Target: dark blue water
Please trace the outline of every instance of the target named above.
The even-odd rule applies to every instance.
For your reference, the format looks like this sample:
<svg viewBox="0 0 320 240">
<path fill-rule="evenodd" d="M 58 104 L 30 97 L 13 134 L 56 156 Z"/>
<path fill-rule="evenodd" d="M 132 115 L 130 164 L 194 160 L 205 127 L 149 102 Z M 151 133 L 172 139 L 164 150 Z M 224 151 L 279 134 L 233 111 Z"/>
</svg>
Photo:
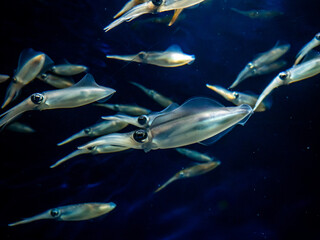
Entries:
<svg viewBox="0 0 320 240">
<path fill-rule="evenodd" d="M 190 161 L 173 150 L 158 150 L 147 153 L 137 150 L 105 155 L 84 155 L 73 159 L 55 169 L 49 169 L 50 165 L 91 139 L 80 139 L 59 148 L 56 144 L 78 131 L 97 122 L 101 116 L 111 115 L 115 113 L 91 105 L 78 108 L 25 113 L 19 120 L 27 123 L 37 130 L 36 134 L 26 135 L 3 131 L 0 136 L 1 156 L 1 172 L 0 176 L 1 202 L 0 239 L 122 239 L 154 239 L 158 240 L 193 239 L 320 239 L 319 174 L 319 154 L 320 150 L 319 133 L 319 106 L 320 76 L 277 89 L 272 95 L 273 105 L 270 111 L 254 114 L 244 127 L 239 126 L 215 144 L 207 147 L 196 144 L 192 148 L 217 157 L 223 163 L 217 169 L 205 175 L 173 183 L 154 196 L 153 191 L 180 169 L 189 165 Z M 180 104 L 193 96 L 204 96 L 216 99 L 226 105 L 232 105 L 205 87 L 205 83 L 229 86 L 243 67 L 258 53 L 270 49 L 279 40 L 292 44 L 286 58 L 291 65 L 298 50 L 319 31 L 319 2 L 309 0 L 302 1 L 280 0 L 262 1 L 211 0 L 196 8 L 184 11 L 185 18 L 171 27 L 161 24 L 149 22 L 139 24 L 139 20 L 146 20 L 154 15 L 144 16 L 130 23 L 124 23 L 107 33 L 102 30 L 126 1 L 87 1 L 35 0 L 30 1 L 7 1 L 1 4 L 0 29 L 0 73 L 11 75 L 16 67 L 19 55 L 22 50 L 30 47 L 46 53 L 56 62 L 66 59 L 73 63 L 86 64 L 99 84 L 114 88 L 118 91 L 108 102 L 117 103 L 138 104 L 157 111 L 162 109 L 127 81 L 134 81 L 156 90 Z M 114 201 L 117 205 L 116 209 L 101 218 L 80 222 L 41 221 L 9 228 L 7 224 L 42 212 L 53 207 L 85 202 L 105 202 Z M 170 69 L 104 59 L 106 54 L 128 54 L 146 50 L 164 50 L 172 44 L 179 44 L 186 53 L 197 55 L 193 65 Z M 231 7 L 242 9 L 275 9 L 285 12 L 284 16 L 271 20 L 253 20 L 231 11 Z M 249 79 L 238 86 L 239 91 L 249 90 L 259 94 L 277 73 Z M 23 89 L 21 96 L 9 108 L 32 94 L 53 88 L 41 82 L 35 81 Z M 0 93 L 3 100 L 8 83 L 2 83 Z"/>
</svg>

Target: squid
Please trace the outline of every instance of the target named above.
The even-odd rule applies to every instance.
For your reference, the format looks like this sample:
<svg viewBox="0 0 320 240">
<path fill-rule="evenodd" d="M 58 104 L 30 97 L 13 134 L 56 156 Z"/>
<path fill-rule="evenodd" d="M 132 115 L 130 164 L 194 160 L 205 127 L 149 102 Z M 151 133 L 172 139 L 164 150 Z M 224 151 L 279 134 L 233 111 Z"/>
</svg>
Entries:
<svg viewBox="0 0 320 240">
<path fill-rule="evenodd" d="M 204 1 L 205 0 L 150 0 L 146 2 L 138 5 L 137 5 L 107 26 L 107 27 L 104 28 L 105 33 L 106 32 L 110 30 L 124 22 L 128 22 L 142 15 L 150 13 L 158 13 L 168 11 L 177 10 L 181 11 L 181 9 L 187 8 L 198 4 Z"/>
<path fill-rule="evenodd" d="M 182 170 L 178 172 L 166 182 L 157 189 L 156 188 L 155 193 L 158 192 L 163 189 L 171 183 L 179 179 L 189 178 L 192 177 L 201 175 L 213 170 L 214 169 L 220 165 L 222 163 L 219 161 L 211 161 L 213 162 L 209 162 L 195 165 L 188 168 Z"/>
<path fill-rule="evenodd" d="M 206 145 L 216 141 L 231 130 L 234 125 L 239 124 L 244 124 L 252 114 L 252 108 L 248 105 L 242 105 L 234 107 L 225 107 L 211 99 L 198 97 L 189 100 L 179 107 L 173 110 L 155 117 L 150 126 L 144 129 L 140 129 L 127 133 L 114 133 L 97 139 L 83 146 L 78 147 L 78 149 L 87 149 L 102 145 L 107 145 L 119 147 L 137 149 L 142 149 L 146 152 L 151 150 L 175 148 L 201 142 Z"/>
<path fill-rule="evenodd" d="M 256 110 L 264 99 L 276 88 L 283 85 L 288 85 L 314 76 L 320 73 L 320 56 L 318 56 L 306 62 L 305 62 L 298 65 L 294 66 L 286 71 L 279 73 L 264 90 L 259 97 L 255 105 L 254 110 Z"/>
<path fill-rule="evenodd" d="M 260 73 L 256 70 L 258 69 L 265 65 L 268 65 L 272 63 L 278 59 L 286 53 L 290 48 L 290 44 L 280 45 L 277 43 L 273 48 L 268 51 L 258 54 L 258 57 L 257 57 L 246 65 L 246 66 L 239 74 L 236 79 L 229 88 L 230 89 L 234 88 L 243 81 L 248 78 L 252 76 L 259 75 L 256 73 Z"/>
<path fill-rule="evenodd" d="M 151 124 L 156 117 L 160 115 L 171 111 L 179 107 L 179 105 L 175 103 L 173 103 L 160 112 L 153 112 L 149 114 L 145 115 L 141 115 L 137 117 L 130 116 L 123 114 L 119 114 L 112 116 L 101 117 L 105 120 L 121 121 L 125 122 L 131 125 L 141 128 L 145 128 L 150 127 Z"/>
<path fill-rule="evenodd" d="M 49 109 L 70 108 L 79 107 L 108 97 L 115 93 L 115 90 L 110 88 L 104 87 L 97 84 L 91 74 L 87 74 L 83 79 L 73 86 L 68 88 L 55 90 L 46 91 L 42 93 L 35 93 L 16 106 L 1 115 L 0 124 L 0 128 L 18 116 L 27 111 L 34 110 L 45 110 Z"/>
<path fill-rule="evenodd" d="M 302 48 L 297 55 L 296 59 L 294 63 L 294 65 L 300 64 L 299 63 L 308 53 L 309 52 L 314 48 L 320 45 L 320 32 L 316 34 L 315 37 Z"/>
<path fill-rule="evenodd" d="M 231 10 L 240 14 L 248 17 L 252 19 L 270 19 L 283 15 L 283 12 L 278 11 L 274 10 L 251 10 L 245 11 L 234 8 L 231 8 Z"/>
<path fill-rule="evenodd" d="M 244 93 L 233 91 L 233 92 L 219 86 L 215 86 L 207 84 L 206 86 L 220 95 L 227 100 L 231 102 L 236 105 L 247 104 L 251 106 L 252 107 L 254 107 L 256 103 L 259 96 L 255 94 Z M 271 108 L 271 102 L 269 98 L 268 101 L 264 100 L 255 111 L 257 112 L 261 112 L 266 111 L 266 110 Z"/>
<path fill-rule="evenodd" d="M 103 121 L 86 128 L 75 134 L 63 141 L 57 144 L 59 146 L 63 145 L 72 141 L 79 138 L 86 137 L 94 137 L 104 135 L 111 133 L 116 132 L 125 128 L 128 124 L 127 122 L 119 120 L 111 120 L 109 121 Z"/>
<path fill-rule="evenodd" d="M 85 71 L 87 71 L 88 68 L 85 66 L 81 65 L 71 64 L 67 62 L 68 63 L 53 66 L 48 70 L 58 75 L 67 76 L 71 76 L 79 74 Z"/>
<path fill-rule="evenodd" d="M 54 219 L 60 221 L 80 221 L 92 219 L 106 214 L 113 210 L 116 206 L 116 204 L 112 202 L 107 203 L 86 203 L 71 205 L 63 206 L 55 208 L 50 209 L 42 213 L 37 215 L 14 223 L 8 224 L 8 226 L 15 226 L 28 223 L 35 221 L 47 219 Z"/>
<path fill-rule="evenodd" d="M 151 111 L 152 110 L 135 105 L 117 104 L 105 104 L 107 103 L 101 104 L 97 103 L 96 106 L 99 106 L 107 108 L 111 110 L 117 111 L 122 113 L 125 114 L 133 116 L 137 116 L 149 114 Z"/>
<path fill-rule="evenodd" d="M 126 61 L 130 61 L 154 65 L 162 67 L 177 67 L 189 64 L 189 65 L 193 63 L 195 59 L 195 55 L 189 55 L 182 52 L 181 48 L 177 45 L 172 45 L 166 50 L 162 52 L 146 52 L 142 51 L 137 54 L 131 55 L 126 55 L 122 56 L 118 55 L 107 55 L 106 57 L 110 59 L 114 59 Z"/>
<path fill-rule="evenodd" d="M 205 163 L 206 163 L 214 161 L 214 158 L 208 155 L 201 153 L 197 151 L 186 148 L 176 148 L 175 150 L 181 154 L 198 162 Z"/>
<path fill-rule="evenodd" d="M 24 49 L 20 55 L 17 69 L 13 77 L 13 79 L 8 88 L 6 94 L 5 100 L 1 108 L 3 108 L 6 106 L 18 96 L 22 88 L 36 78 L 39 73 L 45 69 L 53 65 L 53 61 L 45 54 L 41 52 L 34 51 L 33 49 Z"/>
<path fill-rule="evenodd" d="M 37 76 L 37 79 L 41 80 L 46 83 L 56 88 L 62 89 L 60 88 L 66 88 L 71 86 L 74 85 L 74 82 L 72 78 L 68 77 L 55 75 L 50 73 L 42 73 Z"/>
<path fill-rule="evenodd" d="M 174 102 L 170 99 L 160 94 L 156 91 L 152 89 L 149 89 L 143 86 L 142 85 L 135 82 L 129 82 L 132 84 L 142 90 L 145 94 L 156 102 L 163 107 L 167 107 L 173 103 Z"/>
</svg>

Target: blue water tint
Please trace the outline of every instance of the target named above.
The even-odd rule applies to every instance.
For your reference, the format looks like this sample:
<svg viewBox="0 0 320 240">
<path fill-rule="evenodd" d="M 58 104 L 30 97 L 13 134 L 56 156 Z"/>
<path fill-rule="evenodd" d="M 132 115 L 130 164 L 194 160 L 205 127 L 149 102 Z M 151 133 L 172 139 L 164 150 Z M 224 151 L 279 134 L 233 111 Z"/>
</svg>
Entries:
<svg viewBox="0 0 320 240">
<path fill-rule="evenodd" d="M 1 157 L 0 166 L 1 205 L 0 240 L 31 239 L 66 239 L 70 240 L 89 239 L 189 240 L 270 239 L 320 239 L 319 222 L 320 217 L 319 202 L 319 124 L 318 95 L 320 89 L 319 76 L 276 89 L 272 94 L 273 104 L 269 111 L 253 114 L 245 126 L 238 126 L 210 147 L 194 143 L 190 148 L 213 156 L 221 160 L 221 165 L 210 173 L 192 178 L 175 181 L 159 192 L 153 192 L 176 173 L 193 162 L 172 149 L 151 151 L 133 150 L 110 154 L 92 155 L 80 155 L 52 170 L 48 167 L 93 138 L 81 138 L 58 148 L 57 143 L 77 132 L 101 120 L 101 116 L 114 115 L 114 111 L 91 105 L 78 108 L 27 112 L 18 119 L 36 129 L 36 133 L 27 135 L 2 130 L 0 134 Z M 162 107 L 151 100 L 128 81 L 133 81 L 155 90 L 180 104 L 193 97 L 198 96 L 213 98 L 227 106 L 233 106 L 206 87 L 206 83 L 228 87 L 233 82 L 240 71 L 259 53 L 267 51 L 275 45 L 278 40 L 291 44 L 291 49 L 283 58 L 289 62 L 284 71 L 293 64 L 297 52 L 320 31 L 318 1 L 271 0 L 208 0 L 195 8 L 183 10 L 184 17 L 172 26 L 148 21 L 152 17 L 171 16 L 172 12 L 146 15 L 122 24 L 106 33 L 103 31 L 127 0 L 91 1 L 87 0 L 81 1 L 44 0 L 3 2 L 0 20 L 1 43 L 0 48 L 0 74 L 12 75 L 18 63 L 19 54 L 23 49 L 30 48 L 47 53 L 56 63 L 66 59 L 70 62 L 87 66 L 97 83 L 118 90 L 107 103 L 137 104 L 155 111 L 162 111 Z M 85 202 L 114 202 L 118 206 L 105 216 L 86 221 L 70 222 L 44 220 L 14 227 L 6 225 L 26 217 L 30 217 L 54 207 Z M 107 54 L 134 54 L 140 51 L 165 51 L 171 44 L 178 44 L 186 54 L 194 54 L 196 59 L 193 64 L 175 68 L 163 68 L 150 65 L 105 59 Z M 236 90 L 241 91 L 252 91 L 259 94 L 278 72 L 246 79 Z M 269 20 L 254 20 L 234 12 L 230 8 L 245 10 L 256 9 L 270 9 L 282 11 L 285 15 Z M 34 92 L 41 92 L 54 88 L 39 81 L 34 81 L 22 89 L 19 98 L 10 104 L 10 109 Z M 0 94 L 2 102 L 9 83 L 1 83 Z M 136 128 L 130 127 L 120 131 L 128 132 Z M 79 74 L 74 81 L 80 80 L 84 74 Z"/>
</svg>

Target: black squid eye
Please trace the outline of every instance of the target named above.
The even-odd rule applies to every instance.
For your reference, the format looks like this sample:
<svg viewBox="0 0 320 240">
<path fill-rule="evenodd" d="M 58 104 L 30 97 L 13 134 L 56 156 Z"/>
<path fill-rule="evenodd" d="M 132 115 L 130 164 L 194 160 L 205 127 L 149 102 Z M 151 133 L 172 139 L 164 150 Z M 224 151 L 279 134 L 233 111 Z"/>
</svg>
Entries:
<svg viewBox="0 0 320 240">
<path fill-rule="evenodd" d="M 59 217 L 60 215 L 60 210 L 58 209 L 53 209 L 50 211 L 50 215 L 53 217 Z"/>
<path fill-rule="evenodd" d="M 286 72 L 282 72 L 279 74 L 279 78 L 282 80 L 286 80 L 288 76 L 288 73 Z"/>
<path fill-rule="evenodd" d="M 44 98 L 44 97 L 43 95 L 39 93 L 34 93 L 36 94 L 32 94 L 31 97 L 31 101 L 35 104 L 41 104 Z"/>
<path fill-rule="evenodd" d="M 148 119 L 149 118 L 145 115 L 142 115 L 138 117 L 137 122 L 141 125 L 145 125 L 147 123 Z"/>
<path fill-rule="evenodd" d="M 239 97 L 239 93 L 235 92 L 233 92 L 233 96 L 236 98 L 238 98 Z"/>
<path fill-rule="evenodd" d="M 133 135 L 134 140 L 140 143 L 146 142 L 144 141 L 147 139 L 148 135 L 146 131 L 142 129 L 135 131 Z"/>
<path fill-rule="evenodd" d="M 317 34 L 316 34 L 315 38 L 320 41 L 320 33 L 319 33 Z"/>
<path fill-rule="evenodd" d="M 48 75 L 44 73 L 44 74 L 41 75 L 41 78 L 45 80 L 48 76 Z"/>
<path fill-rule="evenodd" d="M 160 6 L 163 2 L 163 0 L 152 0 L 152 3 L 156 6 Z"/>
<path fill-rule="evenodd" d="M 147 54 L 145 53 L 147 52 L 140 52 L 139 51 L 138 56 L 141 60 L 144 60 L 145 59 Z"/>
<path fill-rule="evenodd" d="M 91 146 L 87 148 L 89 151 L 93 151 L 96 147 L 97 146 Z"/>
<path fill-rule="evenodd" d="M 85 130 L 84 128 L 84 132 L 87 134 L 88 134 L 92 131 L 91 130 L 90 128 L 86 128 Z"/>
</svg>

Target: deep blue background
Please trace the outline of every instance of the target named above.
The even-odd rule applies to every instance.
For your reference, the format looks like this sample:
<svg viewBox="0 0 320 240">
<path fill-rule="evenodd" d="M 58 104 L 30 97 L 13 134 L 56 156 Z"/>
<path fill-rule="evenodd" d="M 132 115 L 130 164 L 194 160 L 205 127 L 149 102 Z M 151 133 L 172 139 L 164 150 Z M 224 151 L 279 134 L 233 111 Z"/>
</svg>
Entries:
<svg viewBox="0 0 320 240">
<path fill-rule="evenodd" d="M 0 136 L 1 155 L 0 170 L 1 207 L 0 212 L 0 239 L 157 239 L 169 240 L 182 239 L 320 239 L 319 167 L 319 76 L 275 90 L 273 94 L 273 108 L 267 112 L 254 114 L 244 127 L 236 127 L 232 132 L 210 147 L 195 144 L 193 148 L 219 158 L 222 163 L 217 169 L 205 175 L 171 184 L 164 190 L 154 196 L 153 191 L 181 168 L 189 165 L 190 161 L 173 150 L 159 150 L 146 153 L 138 150 L 106 155 L 82 155 L 54 169 L 48 167 L 90 139 L 82 139 L 58 148 L 56 144 L 78 131 L 97 122 L 102 115 L 110 115 L 114 113 L 94 106 L 86 106 L 79 108 L 25 113 L 20 119 L 36 129 L 38 133 L 26 135 L 3 131 Z M 1 4 L 0 29 L 0 73 L 11 74 L 16 67 L 19 55 L 22 50 L 30 47 L 46 53 L 56 62 L 67 59 L 71 62 L 87 65 L 98 83 L 116 89 L 117 93 L 110 99 L 109 103 L 136 103 L 156 111 L 162 109 L 127 81 L 135 81 L 154 89 L 180 103 L 194 96 L 212 97 L 226 105 L 231 105 L 205 87 L 206 83 L 229 86 L 243 67 L 258 53 L 268 50 L 279 40 L 290 43 L 292 47 L 285 57 L 291 65 L 301 47 L 313 38 L 320 29 L 318 1 L 304 0 L 238 1 L 209 0 L 196 8 L 184 11 L 185 18 L 171 27 L 152 22 L 138 23 L 157 15 L 144 16 L 130 23 L 124 23 L 107 33 L 103 33 L 103 28 L 112 21 L 112 16 L 127 2 L 122 0 L 92 1 L 33 0 L 29 1 L 7 1 Z M 9 228 L 7 224 L 36 214 L 57 206 L 94 201 L 113 201 L 119 206 L 106 216 L 89 221 L 71 222 L 41 221 Z M 164 50 L 172 44 L 179 44 L 186 53 L 197 55 L 193 65 L 171 69 L 104 59 L 106 54 L 129 54 L 144 50 Z M 275 9 L 285 12 L 284 16 L 271 20 L 253 20 L 231 11 L 231 7 L 242 9 Z M 259 93 L 277 73 L 250 79 L 238 86 L 240 91 L 249 90 Z M 48 85 L 35 81 L 23 89 L 20 98 L 8 107 L 14 106 L 32 93 L 52 89 Z M 0 91 L 2 102 L 8 83 L 2 83 Z"/>
</svg>

